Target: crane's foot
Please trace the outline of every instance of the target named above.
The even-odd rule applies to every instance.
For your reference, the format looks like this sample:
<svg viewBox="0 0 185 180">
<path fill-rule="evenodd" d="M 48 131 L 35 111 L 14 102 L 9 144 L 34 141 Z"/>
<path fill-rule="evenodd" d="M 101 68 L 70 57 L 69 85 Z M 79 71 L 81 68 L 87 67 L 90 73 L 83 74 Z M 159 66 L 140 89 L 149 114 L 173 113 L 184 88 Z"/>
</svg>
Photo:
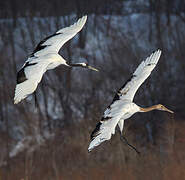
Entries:
<svg viewBox="0 0 185 180">
<path fill-rule="evenodd" d="M 127 144 L 129 146 L 133 149 L 139 154 L 141 153 L 133 146 L 134 145 L 129 144 L 126 138 L 122 135 L 120 136 L 120 140 Z"/>
</svg>

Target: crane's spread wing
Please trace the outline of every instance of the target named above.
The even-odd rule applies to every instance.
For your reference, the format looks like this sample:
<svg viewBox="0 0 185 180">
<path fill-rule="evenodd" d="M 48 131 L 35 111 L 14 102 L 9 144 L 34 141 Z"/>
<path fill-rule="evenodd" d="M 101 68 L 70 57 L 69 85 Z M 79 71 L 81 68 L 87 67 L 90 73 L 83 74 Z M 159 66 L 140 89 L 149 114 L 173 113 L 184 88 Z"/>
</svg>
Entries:
<svg viewBox="0 0 185 180">
<path fill-rule="evenodd" d="M 115 96 L 113 101 L 118 100 L 116 99 L 128 100 L 133 101 L 134 96 L 136 92 L 141 85 L 148 77 L 151 73 L 152 71 L 155 67 L 158 62 L 159 59 L 161 54 L 161 50 L 157 50 L 148 57 L 143 61 L 141 63 L 135 71 L 129 80 L 120 88 Z"/>
<path fill-rule="evenodd" d="M 33 58 L 29 58 L 17 74 L 17 84 L 15 89 L 14 104 L 20 103 L 19 102 L 23 99 L 27 97 L 27 96 L 35 91 L 39 82 L 41 81 L 42 77 L 46 70 L 49 63 L 49 62 L 46 58 L 43 62 L 40 58 L 36 58 L 32 57 Z"/>
<path fill-rule="evenodd" d="M 147 78 L 149 76 L 159 60 L 161 53 L 160 49 L 150 55 L 146 60 L 141 63 L 135 71 L 131 78 L 119 89 L 114 98 L 111 104 L 106 110 L 102 119 L 96 126 L 94 130 L 91 135 L 91 142 L 88 149 L 89 152 L 95 147 L 102 143 L 103 142 L 110 139 L 112 134 L 116 133 L 115 132 L 116 125 L 118 125 L 120 129 L 121 133 L 122 132 L 124 123 L 124 118 L 127 117 L 131 117 L 127 115 L 129 112 L 126 105 L 132 103 L 132 101 L 137 90 L 140 86 Z"/>
<path fill-rule="evenodd" d="M 83 27 L 87 19 L 87 16 L 84 16 L 77 21 L 77 22 L 70 26 L 65 28 L 61 29 L 54 34 L 48 37 L 47 37 L 39 43 L 31 55 L 20 70 L 17 75 L 17 83 L 15 91 L 14 102 L 15 104 L 19 103 L 22 99 L 26 98 L 27 96 L 35 91 L 39 82 L 41 81 L 43 75 L 48 68 L 48 66 L 51 62 L 49 60 L 49 55 L 48 57 L 46 56 L 50 53 L 58 53 L 58 52 L 65 42 L 66 42 L 77 34 Z"/>
<path fill-rule="evenodd" d="M 31 55 L 32 56 L 41 56 L 50 53 L 58 53 L 58 52 L 63 45 L 65 43 L 76 35 L 83 27 L 86 22 L 87 18 L 87 16 L 84 16 L 77 21 L 77 22 L 70 26 L 59 30 L 55 33 L 54 34 L 47 37 L 40 42 L 35 49 Z"/>
<path fill-rule="evenodd" d="M 97 123 L 96 127 L 93 131 L 91 135 L 91 141 L 89 146 L 88 149 L 89 152 L 94 148 L 99 145 L 103 142 L 110 139 L 113 134 L 115 134 L 115 129 L 118 123 L 119 127 L 120 127 L 121 124 L 119 122 L 122 117 L 127 113 L 127 107 L 125 106 L 127 102 L 126 103 L 120 100 L 116 100 L 118 101 L 113 102 L 106 110 L 100 122 L 98 123 Z M 121 121 L 122 125 L 124 124 Z"/>
</svg>

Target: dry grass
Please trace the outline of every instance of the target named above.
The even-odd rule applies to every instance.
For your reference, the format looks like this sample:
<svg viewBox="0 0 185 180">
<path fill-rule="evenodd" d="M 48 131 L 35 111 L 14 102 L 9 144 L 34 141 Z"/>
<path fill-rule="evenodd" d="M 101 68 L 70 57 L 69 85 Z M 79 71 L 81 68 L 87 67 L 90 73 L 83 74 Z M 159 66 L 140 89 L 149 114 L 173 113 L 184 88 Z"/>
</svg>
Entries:
<svg viewBox="0 0 185 180">
<path fill-rule="evenodd" d="M 174 145 L 170 143 L 173 141 L 168 141 L 163 138 L 163 144 L 160 139 L 158 144 L 154 146 L 151 144 L 144 148 L 138 142 L 137 145 L 142 152 L 140 157 L 136 153 L 120 142 L 118 135 L 115 135 L 112 140 L 104 143 L 91 153 L 87 153 L 87 149 L 89 141 L 89 131 L 83 127 L 83 122 L 77 126 L 69 127 L 58 131 L 58 132 L 54 140 L 47 141 L 44 145 L 31 154 L 29 154 L 25 151 L 10 161 L 9 166 L 4 166 L 0 171 L 0 180 L 43 180 L 72 180 L 70 179 L 81 180 L 85 179 L 92 180 L 96 179 L 117 180 L 143 180 L 147 179 L 154 180 L 181 180 L 185 179 L 185 155 L 184 150 L 185 146 L 183 142 L 185 135 L 184 131 L 185 127 L 185 123 L 179 120 L 175 122 L 173 132 L 168 122 L 165 126 L 164 131 L 167 135 L 169 131 L 174 133 Z M 134 138 L 129 135 L 129 139 L 132 139 L 134 144 Z M 160 150 L 160 147 L 164 147 L 163 151 Z M 126 133 L 129 133 L 128 129 Z"/>
</svg>

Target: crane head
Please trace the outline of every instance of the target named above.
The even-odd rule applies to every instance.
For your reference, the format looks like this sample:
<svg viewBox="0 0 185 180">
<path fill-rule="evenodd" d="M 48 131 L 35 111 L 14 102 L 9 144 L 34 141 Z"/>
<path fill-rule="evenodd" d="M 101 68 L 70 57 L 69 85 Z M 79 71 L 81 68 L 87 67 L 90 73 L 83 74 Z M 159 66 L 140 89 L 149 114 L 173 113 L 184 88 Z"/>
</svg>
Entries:
<svg viewBox="0 0 185 180">
<path fill-rule="evenodd" d="M 162 104 L 158 104 L 157 107 L 157 109 L 162 111 L 166 111 L 170 113 L 174 113 L 174 112 L 170 110 L 163 105 Z"/>
<path fill-rule="evenodd" d="M 95 71 L 99 71 L 99 70 L 89 65 L 87 64 L 89 63 L 78 63 L 78 65 L 84 68 L 90 69 Z"/>
</svg>

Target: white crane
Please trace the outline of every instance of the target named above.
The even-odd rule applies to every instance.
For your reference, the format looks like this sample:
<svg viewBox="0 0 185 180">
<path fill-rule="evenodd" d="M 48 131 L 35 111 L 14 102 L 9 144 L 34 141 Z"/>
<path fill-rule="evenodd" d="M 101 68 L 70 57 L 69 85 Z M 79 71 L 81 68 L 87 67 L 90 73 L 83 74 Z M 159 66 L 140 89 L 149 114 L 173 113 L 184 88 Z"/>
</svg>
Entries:
<svg viewBox="0 0 185 180">
<path fill-rule="evenodd" d="M 152 71 L 155 67 L 159 59 L 161 54 L 161 50 L 157 50 L 157 51 L 153 53 L 143 61 L 142 62 L 135 71 L 131 77 L 117 92 L 112 102 L 108 107 L 104 113 L 104 114 L 101 120 L 96 126 L 94 130 L 91 135 L 91 141 L 89 146 L 88 149 L 89 152 L 94 148 L 99 145 L 103 142 L 107 140 L 111 139 L 112 134 L 115 134 L 115 131 L 117 124 L 120 130 L 121 138 L 123 140 L 130 146 L 138 152 L 135 147 L 129 144 L 127 140 L 122 134 L 122 132 L 124 124 L 124 120 L 127 119 L 137 112 L 146 112 L 154 110 L 168 111 L 168 112 L 172 113 L 174 112 L 161 105 L 161 104 L 150 106 L 152 107 L 144 108 L 140 107 L 133 102 L 133 99 L 135 94 L 137 90 L 141 85 L 148 77 L 151 73 Z"/>
<path fill-rule="evenodd" d="M 91 69 L 97 71 L 99 71 L 98 70 L 90 66 L 86 63 L 80 63 L 72 64 L 68 62 L 61 56 L 58 53 L 60 49 L 64 44 L 65 43 L 76 35 L 83 27 L 86 22 L 87 18 L 87 16 L 82 16 L 84 17 L 80 18 L 77 22 L 70 26 L 59 30 L 55 33 L 54 34 L 47 37 L 40 42 L 20 70 L 17 75 L 17 84 L 15 89 L 14 104 L 15 104 L 19 103 L 22 99 L 26 98 L 28 95 L 33 93 L 36 89 L 38 85 L 38 84 L 41 80 L 44 73 L 48 70 L 53 69 L 58 66 L 63 64 L 64 65 L 71 67 L 79 67 Z"/>
</svg>

